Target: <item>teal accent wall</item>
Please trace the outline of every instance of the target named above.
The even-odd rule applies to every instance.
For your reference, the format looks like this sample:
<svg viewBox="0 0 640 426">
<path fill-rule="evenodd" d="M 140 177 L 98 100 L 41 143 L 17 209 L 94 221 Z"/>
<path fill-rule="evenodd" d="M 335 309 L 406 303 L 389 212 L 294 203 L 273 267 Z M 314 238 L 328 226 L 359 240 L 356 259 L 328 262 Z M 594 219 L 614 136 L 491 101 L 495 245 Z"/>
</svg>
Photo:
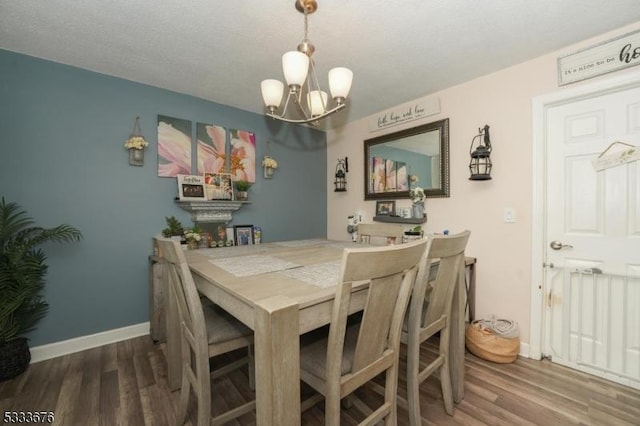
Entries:
<svg viewBox="0 0 640 426">
<path fill-rule="evenodd" d="M 262 227 L 262 242 L 326 236 L 327 213 L 326 134 L 318 130 L 277 122 L 264 116 L 189 96 L 36 58 L 0 50 L 0 196 L 22 205 L 38 224 L 47 227 L 66 223 L 81 229 L 85 240 L 76 244 L 49 244 L 45 246 L 49 267 L 45 297 L 51 306 L 48 315 L 29 336 L 31 347 L 149 321 L 148 256 L 153 253 L 152 238 L 165 227 L 165 216 L 176 215 L 186 227 L 191 224 L 190 215 L 173 203 L 177 192 L 176 179 L 157 177 L 157 114 L 190 120 L 194 136 L 196 122 L 202 122 L 251 131 L 256 135 L 257 181 L 250 191 L 251 203 L 234 214 L 232 225 L 252 224 Z M 142 132 L 150 144 L 145 153 L 145 167 L 128 166 L 128 152 L 122 147 L 132 130 L 136 115 L 140 117 Z M 270 154 L 280 163 L 273 179 L 263 180 L 260 162 L 266 151 L 267 139 L 270 143 Z M 257 86 L 236 88 L 255 91 L 256 103 L 262 103 Z"/>
</svg>

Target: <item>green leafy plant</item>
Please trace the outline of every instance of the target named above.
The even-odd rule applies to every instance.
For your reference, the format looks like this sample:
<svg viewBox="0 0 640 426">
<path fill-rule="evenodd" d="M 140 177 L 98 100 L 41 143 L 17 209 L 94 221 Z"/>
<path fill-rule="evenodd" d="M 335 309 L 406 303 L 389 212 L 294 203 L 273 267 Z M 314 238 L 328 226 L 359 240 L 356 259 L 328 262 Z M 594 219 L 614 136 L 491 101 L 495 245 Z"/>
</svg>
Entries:
<svg viewBox="0 0 640 426">
<path fill-rule="evenodd" d="M 174 236 L 182 236 L 184 232 L 184 228 L 178 219 L 175 216 L 165 217 L 165 219 L 167 224 L 167 228 L 162 231 L 162 235 L 167 238 Z"/>
<path fill-rule="evenodd" d="M 238 191 L 244 192 L 248 191 L 248 190 L 252 185 L 250 182 L 242 180 L 235 182 L 235 186 Z"/>
<path fill-rule="evenodd" d="M 36 328 L 36 324 L 47 314 L 49 305 L 42 297 L 47 269 L 45 253 L 39 246 L 46 242 L 74 242 L 82 239 L 82 233 L 75 228 L 64 224 L 49 229 L 36 226 L 34 222 L 20 206 L 12 202 L 6 202 L 3 196 L 0 205 L 0 344 L 22 336 Z"/>
</svg>

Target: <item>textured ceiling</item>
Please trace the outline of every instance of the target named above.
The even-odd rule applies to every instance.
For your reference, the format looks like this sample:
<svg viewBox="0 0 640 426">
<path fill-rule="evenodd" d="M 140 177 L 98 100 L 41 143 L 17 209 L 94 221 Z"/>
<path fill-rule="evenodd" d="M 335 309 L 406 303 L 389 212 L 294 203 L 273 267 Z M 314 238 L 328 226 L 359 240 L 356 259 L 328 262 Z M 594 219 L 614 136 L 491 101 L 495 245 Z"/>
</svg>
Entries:
<svg viewBox="0 0 640 426">
<path fill-rule="evenodd" d="M 282 78 L 281 55 L 297 46 L 303 35 L 303 17 L 294 9 L 294 0 L 200 0 L 191 2 L 174 0 L 0 0 L 0 48 L 42 58 L 187 94 L 261 114 L 263 109 L 259 86 L 263 78 Z M 471 79 L 524 61 L 640 20 L 640 2 L 635 0 L 417 0 L 412 2 L 396 0 L 318 0 L 318 11 L 309 17 L 309 38 L 316 46 L 315 58 L 321 85 L 327 88 L 326 74 L 333 66 L 346 66 L 354 71 L 354 81 L 347 110 L 330 119 L 327 127 L 340 125 Z"/>
</svg>

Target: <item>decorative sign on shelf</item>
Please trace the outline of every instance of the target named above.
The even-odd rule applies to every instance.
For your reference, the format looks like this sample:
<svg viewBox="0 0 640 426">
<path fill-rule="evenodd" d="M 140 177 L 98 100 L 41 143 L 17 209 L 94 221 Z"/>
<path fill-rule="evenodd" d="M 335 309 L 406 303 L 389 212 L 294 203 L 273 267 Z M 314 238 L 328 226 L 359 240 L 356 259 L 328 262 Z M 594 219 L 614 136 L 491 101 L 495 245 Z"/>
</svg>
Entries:
<svg viewBox="0 0 640 426">
<path fill-rule="evenodd" d="M 573 53 L 558 58 L 558 83 L 560 86 L 591 78 L 636 65 L 640 64 L 640 30 L 639 30 Z"/>
<path fill-rule="evenodd" d="M 415 101 L 409 102 L 374 115 L 369 118 L 369 131 L 372 132 L 393 126 L 440 113 L 440 102 L 438 97 L 425 97 Z"/>
</svg>

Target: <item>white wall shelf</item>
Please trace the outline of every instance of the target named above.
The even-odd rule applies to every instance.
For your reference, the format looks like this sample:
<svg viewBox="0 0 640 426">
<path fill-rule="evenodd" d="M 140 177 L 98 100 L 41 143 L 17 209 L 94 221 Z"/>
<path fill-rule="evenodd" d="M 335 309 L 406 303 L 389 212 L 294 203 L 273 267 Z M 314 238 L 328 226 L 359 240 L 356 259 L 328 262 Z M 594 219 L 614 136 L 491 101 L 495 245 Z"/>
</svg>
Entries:
<svg viewBox="0 0 640 426">
<path fill-rule="evenodd" d="M 227 223 L 231 221 L 233 212 L 239 210 L 243 205 L 251 202 L 247 201 L 216 200 L 204 201 L 190 201 L 176 200 L 175 202 L 184 210 L 191 213 L 191 219 L 194 223 L 223 222 Z"/>
</svg>

